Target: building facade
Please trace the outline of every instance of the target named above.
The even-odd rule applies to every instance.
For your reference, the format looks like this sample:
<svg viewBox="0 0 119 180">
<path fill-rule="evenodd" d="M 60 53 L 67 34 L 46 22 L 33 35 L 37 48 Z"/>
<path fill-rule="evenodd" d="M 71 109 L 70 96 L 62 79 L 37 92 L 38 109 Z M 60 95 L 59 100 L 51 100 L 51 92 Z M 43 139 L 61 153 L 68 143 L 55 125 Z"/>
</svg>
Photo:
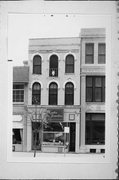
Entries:
<svg viewBox="0 0 119 180">
<path fill-rule="evenodd" d="M 81 29 L 80 37 L 64 38 L 51 38 L 29 39 L 29 60 L 24 62 L 24 66 L 20 67 L 14 67 L 13 72 L 13 151 L 26 151 L 28 152 L 36 149 L 40 152 L 75 153 L 105 153 L 105 68 L 106 60 L 105 29 Z"/>
</svg>

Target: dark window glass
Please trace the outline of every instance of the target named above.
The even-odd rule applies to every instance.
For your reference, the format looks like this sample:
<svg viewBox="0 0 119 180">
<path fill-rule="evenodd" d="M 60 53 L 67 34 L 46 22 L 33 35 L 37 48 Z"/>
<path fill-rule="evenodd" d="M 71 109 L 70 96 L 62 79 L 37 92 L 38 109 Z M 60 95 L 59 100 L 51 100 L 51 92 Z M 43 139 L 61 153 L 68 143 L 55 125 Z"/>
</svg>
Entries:
<svg viewBox="0 0 119 180">
<path fill-rule="evenodd" d="M 105 64 L 105 60 L 106 56 L 105 57 L 106 48 L 105 43 L 99 43 L 98 46 L 98 63 L 101 64 Z"/>
<path fill-rule="evenodd" d="M 85 48 L 85 63 L 88 64 L 93 64 L 94 62 L 94 44 L 92 43 L 86 43 Z"/>
<path fill-rule="evenodd" d="M 86 102 L 104 102 L 105 100 L 105 77 L 101 76 L 103 77 L 96 77 L 90 76 L 92 77 L 88 76 L 86 78 Z"/>
<path fill-rule="evenodd" d="M 40 105 L 41 99 L 41 85 L 40 84 L 36 82 L 36 83 L 33 84 L 32 89 L 32 104 L 36 105 L 34 104 L 39 105 Z"/>
<path fill-rule="evenodd" d="M 50 63 L 49 72 L 49 76 L 53 76 L 57 77 L 58 75 L 58 59 L 57 55 L 52 55 L 50 58 Z"/>
<path fill-rule="evenodd" d="M 103 113 L 98 114 L 97 112 L 96 114 L 90 113 L 86 113 L 86 133 L 85 140 L 86 144 L 104 144 L 105 142 L 105 114 Z"/>
<path fill-rule="evenodd" d="M 41 57 L 39 55 L 35 55 L 33 59 L 33 74 L 41 74 Z"/>
<path fill-rule="evenodd" d="M 66 56 L 65 65 L 65 73 L 74 73 L 74 56 L 72 55 L 68 55 Z"/>
<path fill-rule="evenodd" d="M 57 105 L 57 97 L 58 91 L 58 87 L 56 83 L 51 83 L 49 86 L 49 105 Z"/>
<path fill-rule="evenodd" d="M 22 143 L 22 139 L 23 131 L 22 129 L 13 129 L 13 144 L 21 144 Z"/>
<path fill-rule="evenodd" d="M 24 85 L 20 84 L 13 84 L 13 102 L 24 102 Z"/>
<path fill-rule="evenodd" d="M 73 105 L 74 103 L 74 87 L 73 83 L 70 82 L 66 84 L 65 87 L 65 105 Z"/>
</svg>

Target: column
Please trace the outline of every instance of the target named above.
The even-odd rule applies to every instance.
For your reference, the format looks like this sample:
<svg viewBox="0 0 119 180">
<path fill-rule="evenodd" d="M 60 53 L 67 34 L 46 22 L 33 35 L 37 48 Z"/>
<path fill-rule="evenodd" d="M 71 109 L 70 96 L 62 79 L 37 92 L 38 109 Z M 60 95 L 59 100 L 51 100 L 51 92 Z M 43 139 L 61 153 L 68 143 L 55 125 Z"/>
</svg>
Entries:
<svg viewBox="0 0 119 180">
<path fill-rule="evenodd" d="M 85 98 L 86 90 L 86 77 L 83 73 L 83 75 L 81 75 L 81 134 L 80 132 L 81 136 L 81 144 L 80 142 L 81 147 L 85 145 L 85 116 L 86 106 L 84 105 L 86 105 L 85 101 L 86 97 Z"/>
<path fill-rule="evenodd" d="M 80 117 L 77 118 L 76 127 L 76 143 L 75 148 L 77 154 L 79 152 L 80 138 Z M 78 116 L 79 116 L 79 115 L 78 114 Z"/>
<path fill-rule="evenodd" d="M 23 117 L 23 123 L 24 121 L 23 126 L 23 150 L 24 152 L 27 151 L 27 116 L 25 114 Z"/>
<path fill-rule="evenodd" d="M 27 117 L 27 151 L 31 151 L 32 143 L 32 130 L 31 121 L 30 117 Z"/>
</svg>

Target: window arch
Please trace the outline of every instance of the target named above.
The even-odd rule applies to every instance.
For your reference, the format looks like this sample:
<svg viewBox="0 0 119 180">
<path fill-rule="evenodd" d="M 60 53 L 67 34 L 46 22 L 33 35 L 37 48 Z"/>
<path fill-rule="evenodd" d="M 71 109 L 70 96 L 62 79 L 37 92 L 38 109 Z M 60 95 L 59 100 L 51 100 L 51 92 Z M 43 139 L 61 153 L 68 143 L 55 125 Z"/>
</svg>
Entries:
<svg viewBox="0 0 119 180">
<path fill-rule="evenodd" d="M 35 55 L 33 59 L 33 74 L 41 74 L 41 64 L 42 60 L 41 62 L 41 56 L 37 55 Z"/>
<path fill-rule="evenodd" d="M 65 63 L 65 73 L 74 73 L 74 56 L 71 54 L 70 54 L 66 56 Z"/>
<path fill-rule="evenodd" d="M 49 71 L 49 76 L 56 76 L 57 78 L 58 74 L 58 56 L 56 55 L 52 55 L 50 58 Z"/>
<path fill-rule="evenodd" d="M 52 82 L 51 84 L 50 82 L 49 89 L 49 105 L 57 105 L 58 89 L 58 85 L 54 82 Z"/>
<path fill-rule="evenodd" d="M 68 82 L 67 84 L 66 82 L 65 89 L 65 105 L 73 105 L 74 103 L 74 86 L 72 82 Z"/>
<path fill-rule="evenodd" d="M 41 87 L 40 83 L 36 82 L 32 85 L 32 104 L 35 105 L 40 105 L 41 101 Z"/>
</svg>

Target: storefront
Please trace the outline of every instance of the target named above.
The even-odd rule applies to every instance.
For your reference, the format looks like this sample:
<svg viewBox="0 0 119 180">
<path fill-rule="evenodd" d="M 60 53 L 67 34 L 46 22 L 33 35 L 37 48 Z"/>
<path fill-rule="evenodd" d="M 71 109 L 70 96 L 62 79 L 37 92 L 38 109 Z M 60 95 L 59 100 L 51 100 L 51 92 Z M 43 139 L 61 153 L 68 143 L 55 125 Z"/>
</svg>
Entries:
<svg viewBox="0 0 119 180">
<path fill-rule="evenodd" d="M 77 147 L 77 145 L 79 149 L 79 115 L 78 113 L 78 117 L 76 114 L 76 109 L 74 112 L 74 109 L 65 109 L 59 108 L 61 109 L 55 108 L 49 108 L 51 109 L 47 109 L 47 111 L 49 114 L 45 120 L 41 119 L 33 120 L 31 124 L 32 128 L 32 144 L 31 142 L 32 150 L 34 150 L 35 149 L 42 152 L 56 152 L 61 153 L 65 151 L 66 152 L 76 152 Z M 75 116 L 77 116 L 78 118 L 77 120 Z M 69 112 L 71 111 L 71 115 Z M 75 142 L 77 141 L 78 143 Z M 77 128 L 77 132 L 76 130 Z"/>
<path fill-rule="evenodd" d="M 22 115 L 13 115 L 13 121 L 12 136 L 12 150 L 15 151 L 23 151 L 23 122 Z"/>
</svg>

